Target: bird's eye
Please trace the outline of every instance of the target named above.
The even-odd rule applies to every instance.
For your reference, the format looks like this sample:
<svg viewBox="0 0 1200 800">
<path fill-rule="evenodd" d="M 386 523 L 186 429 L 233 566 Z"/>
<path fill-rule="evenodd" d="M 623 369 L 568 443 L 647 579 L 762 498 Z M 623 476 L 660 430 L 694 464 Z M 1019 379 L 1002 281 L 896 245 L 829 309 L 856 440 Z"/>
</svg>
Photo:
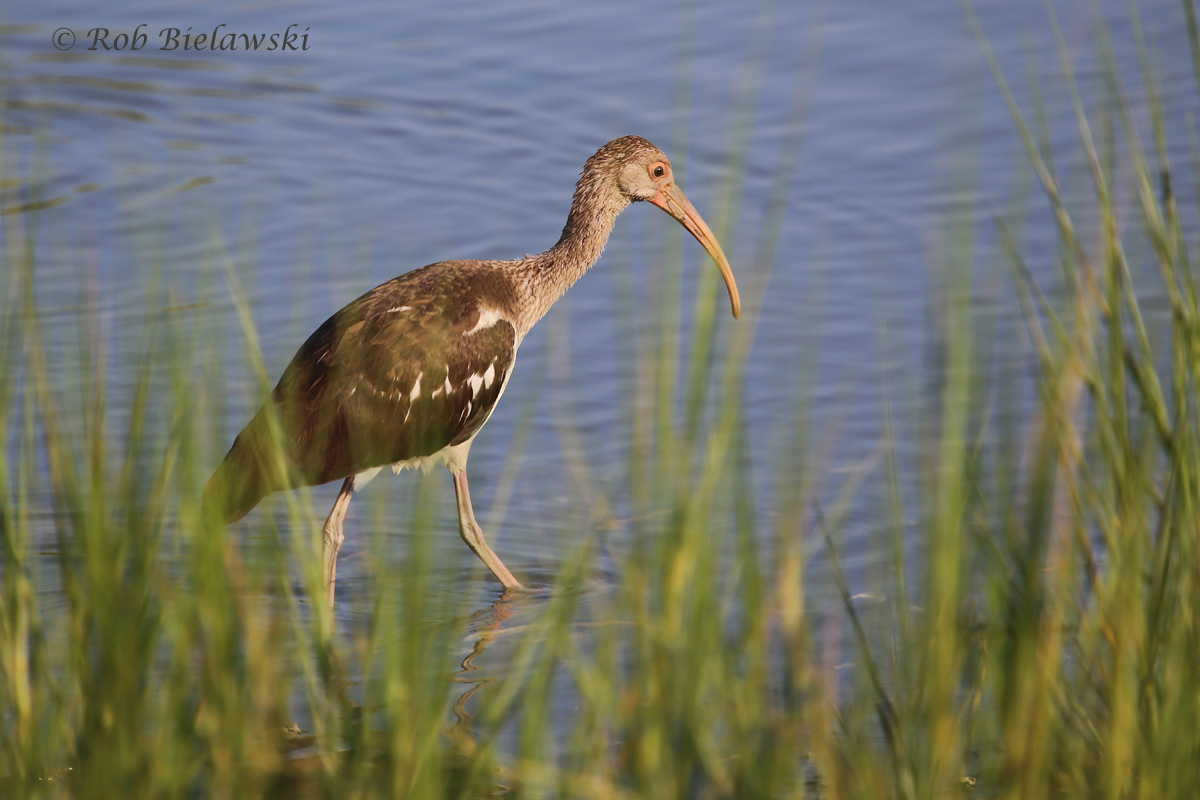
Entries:
<svg viewBox="0 0 1200 800">
<path fill-rule="evenodd" d="M 655 178 L 663 178 L 667 171 L 665 165 L 660 162 L 655 164 L 650 167 L 650 173 Z"/>
</svg>

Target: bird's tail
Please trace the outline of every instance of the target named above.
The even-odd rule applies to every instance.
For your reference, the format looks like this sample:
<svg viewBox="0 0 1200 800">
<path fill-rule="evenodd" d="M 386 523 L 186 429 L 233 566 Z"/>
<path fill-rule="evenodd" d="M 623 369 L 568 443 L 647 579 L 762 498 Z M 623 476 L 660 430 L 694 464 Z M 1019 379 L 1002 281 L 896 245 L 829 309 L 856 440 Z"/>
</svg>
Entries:
<svg viewBox="0 0 1200 800">
<path fill-rule="evenodd" d="M 239 520 L 248 514 L 264 497 L 275 489 L 265 478 L 265 472 L 253 448 L 247 446 L 238 438 L 223 461 L 208 481 L 203 491 L 202 504 L 204 516 L 216 519 L 227 525 Z"/>
</svg>

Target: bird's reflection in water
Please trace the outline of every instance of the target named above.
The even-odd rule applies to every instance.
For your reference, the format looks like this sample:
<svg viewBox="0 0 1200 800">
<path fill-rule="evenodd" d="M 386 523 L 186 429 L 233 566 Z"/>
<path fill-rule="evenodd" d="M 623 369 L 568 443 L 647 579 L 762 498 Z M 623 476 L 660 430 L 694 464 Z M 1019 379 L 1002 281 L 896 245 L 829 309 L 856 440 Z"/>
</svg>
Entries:
<svg viewBox="0 0 1200 800">
<path fill-rule="evenodd" d="M 531 592 L 506 590 L 489 605 L 476 611 L 465 622 L 466 631 L 475 639 L 471 652 L 462 659 L 453 680 L 468 686 L 451 707 L 456 721 L 446 731 L 464 763 L 476 752 L 477 746 L 472 726 L 473 716 L 466 707 L 474 695 L 495 679 L 473 676 L 482 669 L 474 663 L 486 652 L 489 645 L 502 631 L 504 622 L 511 618 L 515 610 L 515 603 Z M 352 696 L 360 684 L 348 668 L 337 645 L 335 635 L 323 650 L 327 689 L 336 700 L 348 730 L 367 723 L 372 712 L 382 708 L 365 708 Z M 283 730 L 284 750 L 289 753 L 284 779 L 300 786 L 318 774 L 323 766 L 321 754 L 313 749 L 316 745 L 316 737 L 295 723 L 289 723 Z M 349 734 L 347 738 L 353 741 L 357 736 Z M 336 614 L 332 622 L 336 630 Z"/>
<path fill-rule="evenodd" d="M 475 716 L 470 708 L 477 707 L 482 689 L 501 678 L 506 660 L 505 642 L 491 652 L 491 659 L 485 663 L 483 658 L 495 641 L 523 630 L 522 617 L 538 614 L 538 606 L 562 591 L 546 588 L 507 590 L 467 617 L 446 618 L 443 632 L 461 641 L 464 634 L 471 648 L 459 661 L 451 679 L 463 688 L 451 705 L 452 718 L 438 725 L 448 740 L 444 778 L 452 784 L 458 780 L 479 781 L 477 758 L 483 755 L 475 726 Z M 354 656 L 347 652 L 345 660 L 334 638 L 324 650 L 324 672 L 327 690 L 339 706 L 342 717 L 341 754 L 346 764 L 364 761 L 383 774 L 395 767 L 385 749 L 375 752 L 352 752 L 356 744 L 369 744 L 373 737 L 363 735 L 361 727 L 382 721 L 376 714 L 386 710 L 377 697 L 371 701 L 372 692 L 362 693 L 362 677 L 354 672 Z M 284 735 L 287 764 L 282 780 L 287 786 L 307 788 L 328 768 L 328 753 L 321 751 L 315 736 L 293 724 L 287 726 Z M 503 795 L 514 783 L 514 779 L 503 765 L 491 763 L 496 791 Z M 343 626 L 350 622 L 345 616 L 339 620 Z"/>
<path fill-rule="evenodd" d="M 495 679 L 474 675 L 482 669 L 474 662 L 484 655 L 488 647 L 502 629 L 504 624 L 514 613 L 515 605 L 522 593 L 514 590 L 505 590 L 490 606 L 477 611 L 468 619 L 468 629 L 474 634 L 475 642 L 470 653 L 460 662 L 460 669 L 454 680 L 468 687 L 458 698 L 452 709 L 456 721 L 447 732 L 464 757 L 474 754 L 476 743 L 472 726 L 473 716 L 466 706 L 472 697 Z"/>
</svg>

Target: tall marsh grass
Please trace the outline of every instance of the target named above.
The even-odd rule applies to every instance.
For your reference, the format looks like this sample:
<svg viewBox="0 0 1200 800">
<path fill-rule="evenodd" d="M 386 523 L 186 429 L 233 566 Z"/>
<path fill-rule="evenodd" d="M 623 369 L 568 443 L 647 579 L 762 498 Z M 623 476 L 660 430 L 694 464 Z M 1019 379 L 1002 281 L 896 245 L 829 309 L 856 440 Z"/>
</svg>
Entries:
<svg viewBox="0 0 1200 800">
<path fill-rule="evenodd" d="M 317 521 L 302 492 L 237 536 L 205 525 L 197 507 L 200 487 L 228 441 L 216 367 L 219 340 L 193 324 L 167 286 L 152 290 L 141 338 L 94 336 L 95 311 L 82 311 L 73 342 L 41 310 L 33 286 L 38 260 L 26 217 L 6 216 L 0 333 L 0 795 L 7 797 L 499 797 L 659 798 L 1194 797 L 1200 762 L 1200 309 L 1193 265 L 1197 208 L 1179 208 L 1165 140 L 1195 133 L 1194 120 L 1166 119 L 1153 71 L 1145 67 L 1146 118 L 1138 118 L 1102 44 L 1103 93 L 1089 117 L 1065 57 L 1063 70 L 1090 192 L 1068 202 L 1044 135 L 1045 108 L 1021 109 L 979 35 L 1042 194 L 994 219 L 1018 299 L 1011 348 L 1027 343 L 1035 393 L 1025 403 L 994 363 L 971 301 L 974 207 L 949 221 L 946 273 L 951 282 L 933 334 L 941 343 L 938 387 L 907 407 L 927 409 L 917 464 L 902 463 L 890 431 L 880 443 L 889 508 L 880 511 L 896 542 L 891 592 L 868 619 L 839 563 L 844 504 L 819 494 L 821 463 L 808 448 L 804 408 L 772 434 L 789 443 L 770 464 L 749 464 L 739 365 L 752 354 L 753 317 L 721 331 L 728 348 L 714 346 L 715 315 L 698 316 L 683 415 L 632 420 L 628 494 L 634 542 L 607 589 L 582 604 L 583 588 L 594 583 L 595 543 L 585 539 L 560 570 L 557 589 L 431 614 L 428 569 L 437 508 L 423 492 L 408 509 L 417 529 L 401 576 L 378 540 L 363 548 L 372 599 L 349 629 L 335 630 L 320 585 Z M 655 376 L 677 369 L 673 312 L 641 342 L 627 384 L 665 409 L 677 408 L 670 383 Z M 1019 231 L 1031 208 L 1047 207 L 1058 235 L 1059 288 L 1052 292 L 1032 279 Z M 813 546 L 822 547 L 844 604 L 817 610 L 807 589 Z M 770 519 L 759 519 L 755 495 L 769 471 L 787 478 Z M 1168 310 L 1149 319 L 1138 291 L 1151 271 Z M 1186 30 L 1200 77 L 1194 8 L 1184 2 Z M 478 665 L 501 650 L 509 668 L 492 675 Z M 213 242 L 214 274 L 223 286 L 225 246 Z M 107 386 L 116 362 L 130 378 L 118 391 Z M 239 305 L 246 336 L 255 341 L 251 314 Z M 760 260 L 770 263 L 773 234 L 765 236 Z M 720 306 L 710 283 L 701 300 Z"/>
</svg>

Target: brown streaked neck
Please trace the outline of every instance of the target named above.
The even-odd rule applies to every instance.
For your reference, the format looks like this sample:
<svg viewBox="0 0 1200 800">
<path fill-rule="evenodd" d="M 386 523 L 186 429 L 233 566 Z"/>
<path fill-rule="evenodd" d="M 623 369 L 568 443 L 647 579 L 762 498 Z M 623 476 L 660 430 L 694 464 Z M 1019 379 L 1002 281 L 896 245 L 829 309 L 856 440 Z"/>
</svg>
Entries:
<svg viewBox="0 0 1200 800">
<path fill-rule="evenodd" d="M 613 229 L 617 217 L 630 202 L 611 182 L 608 186 L 598 175 L 584 174 L 576 187 L 570 212 L 558 242 L 545 252 L 519 260 L 521 281 L 528 292 L 530 318 L 525 326 L 526 330 L 543 317 L 554 303 L 598 261 Z"/>
</svg>

